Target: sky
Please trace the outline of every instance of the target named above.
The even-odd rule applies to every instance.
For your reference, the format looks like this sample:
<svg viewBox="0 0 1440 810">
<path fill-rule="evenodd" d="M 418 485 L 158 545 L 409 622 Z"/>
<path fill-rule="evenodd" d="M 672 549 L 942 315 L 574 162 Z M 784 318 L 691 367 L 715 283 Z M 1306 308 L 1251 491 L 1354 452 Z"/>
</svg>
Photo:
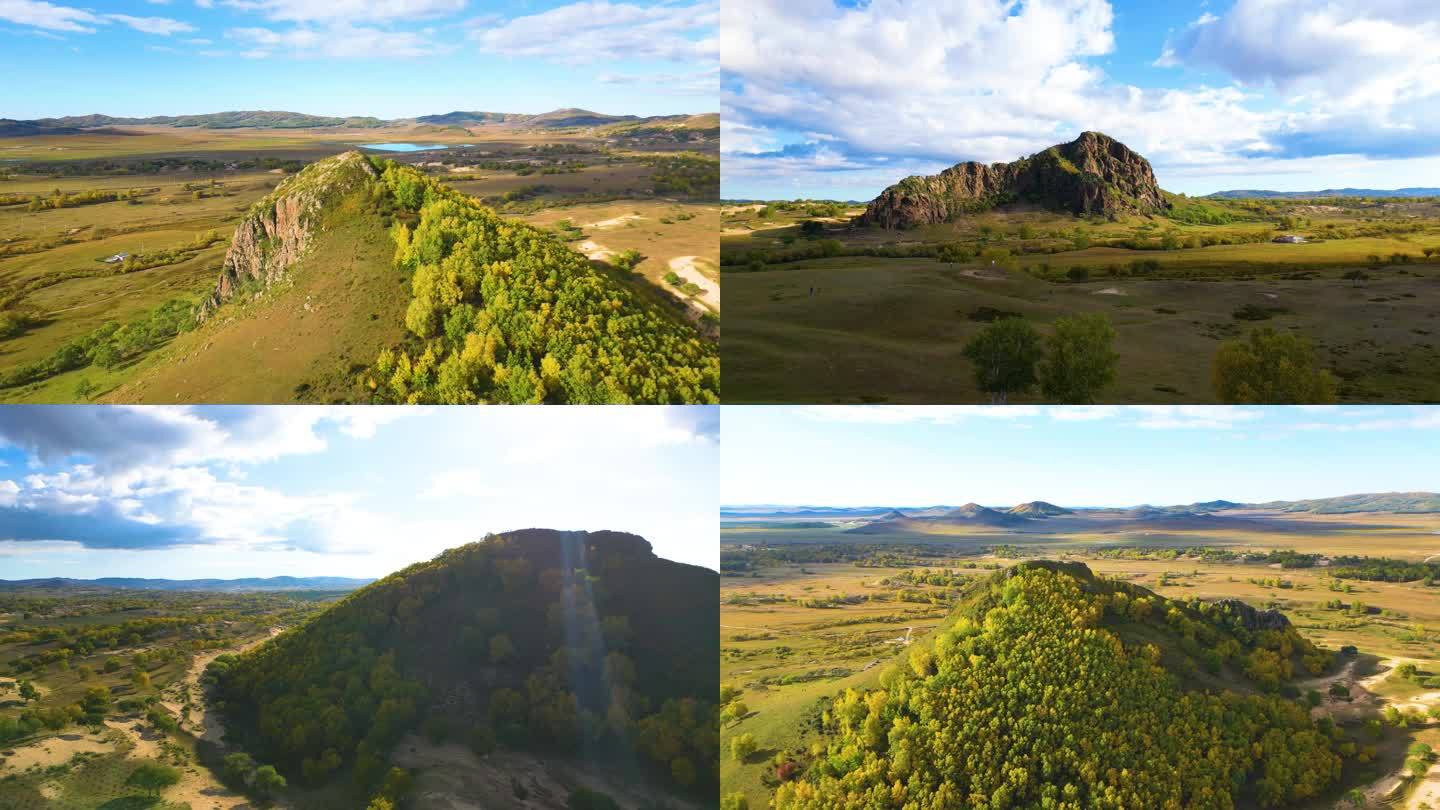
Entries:
<svg viewBox="0 0 1440 810">
<path fill-rule="evenodd" d="M 531 528 L 629 531 L 648 538 L 659 557 L 715 568 L 718 564 L 719 408 L 712 406 L 417 408 L 290 406 L 10 406 L 0 407 L 0 578 L 73 577 L 231 578 L 280 575 L 378 577 L 494 532 Z"/>
<path fill-rule="evenodd" d="M 808 407 L 725 407 L 721 501 L 722 505 L 905 506 L 961 505 L 970 502 L 1002 507 L 1039 499 L 1067 507 L 1186 504 L 1221 499 L 1243 502 L 1304 499 L 1390 491 L 1440 491 L 1440 406 L 1271 406 L 838 406 Z"/>
<path fill-rule="evenodd" d="M 1390 188 L 1440 185 L 1440 2 L 1418 0 L 950 0 L 737 0 L 723 4 L 720 33 L 723 195 L 732 199 L 867 199 L 908 174 L 931 174 L 960 161 L 1011 161 L 1095 129 L 1115 137 L 1150 159 L 1163 189 L 1195 195 L 1242 188 L 1294 191 L 1344 187 Z"/>
<path fill-rule="evenodd" d="M 323 115 L 399 118 L 464 110 L 534 114 L 565 107 L 580 107 L 606 113 L 646 115 L 715 112 L 717 101 L 719 0 L 213 0 L 0 0 L 0 70 L 6 78 L 0 118 L 26 119 L 96 113 L 127 117 L 264 109 Z"/>
</svg>

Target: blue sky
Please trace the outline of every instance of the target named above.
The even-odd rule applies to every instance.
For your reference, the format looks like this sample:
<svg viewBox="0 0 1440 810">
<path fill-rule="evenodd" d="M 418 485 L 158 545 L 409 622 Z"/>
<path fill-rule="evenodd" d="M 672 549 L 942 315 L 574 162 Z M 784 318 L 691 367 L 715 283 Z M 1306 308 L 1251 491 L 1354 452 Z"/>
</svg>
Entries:
<svg viewBox="0 0 1440 810">
<path fill-rule="evenodd" d="M 1176 505 L 1218 499 L 1252 502 L 1392 491 L 1440 491 L 1440 407 L 1367 406 L 1363 407 L 1098 406 L 1053 408 L 1020 406 L 841 406 L 807 407 L 725 407 L 721 504 L 772 504 L 849 506 L 1008 505 L 1040 499 L 1066 506 Z"/>
<path fill-rule="evenodd" d="M 1192 195 L 1237 188 L 1304 190 L 1351 186 L 1384 188 L 1440 185 L 1440 3 L 1405 0 L 1184 0 L 1160 3 L 1142 0 L 872 0 L 749 0 L 724 4 L 721 25 L 722 194 L 729 198 L 869 198 L 906 174 L 927 174 L 964 160 L 1009 161 L 1094 129 L 1114 136 L 1149 157 L 1163 188 Z"/>
<path fill-rule="evenodd" d="M 7 78 L 0 116 L 20 119 L 92 113 L 139 117 L 253 109 L 284 110 L 321 115 L 368 115 L 393 119 L 460 110 L 537 113 L 563 107 L 581 107 L 609 113 L 646 115 L 711 112 L 716 110 L 719 0 L 510 0 L 76 0 L 0 0 L 0 68 Z"/>
<path fill-rule="evenodd" d="M 717 566 L 718 407 L 508 408 L 237 407 L 7 406 L 0 409 L 0 578 L 134 576 L 173 578 L 326 575 L 376 577 L 492 532 L 533 527 L 631 531 L 647 538 L 661 557 L 712 567 Z"/>
</svg>

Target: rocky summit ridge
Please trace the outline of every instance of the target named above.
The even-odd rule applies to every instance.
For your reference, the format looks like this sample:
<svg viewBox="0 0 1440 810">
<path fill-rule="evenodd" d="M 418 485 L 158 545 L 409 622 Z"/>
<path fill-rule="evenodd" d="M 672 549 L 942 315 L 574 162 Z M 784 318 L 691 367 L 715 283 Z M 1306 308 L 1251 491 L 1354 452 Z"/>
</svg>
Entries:
<svg viewBox="0 0 1440 810">
<path fill-rule="evenodd" d="M 1114 216 L 1127 213 L 1160 214 L 1169 207 L 1146 159 L 1117 140 L 1098 132 L 1084 132 L 1072 142 L 1052 146 L 1034 155 L 1008 163 L 984 164 L 972 161 L 960 163 L 934 176 L 910 176 L 884 190 L 857 220 L 857 224 L 899 229 L 948 222 L 965 215 L 1012 203 L 1027 203 L 1080 215 Z"/>
<path fill-rule="evenodd" d="M 331 200 L 357 189 L 378 177 L 379 173 L 367 157 L 357 151 L 351 151 L 314 163 L 282 181 L 272 192 L 253 206 L 237 226 L 228 249 L 214 290 L 199 306 L 196 319 L 202 322 L 238 293 L 249 282 L 266 287 L 283 277 L 288 269 L 303 256 L 320 224 L 322 211 Z"/>
</svg>

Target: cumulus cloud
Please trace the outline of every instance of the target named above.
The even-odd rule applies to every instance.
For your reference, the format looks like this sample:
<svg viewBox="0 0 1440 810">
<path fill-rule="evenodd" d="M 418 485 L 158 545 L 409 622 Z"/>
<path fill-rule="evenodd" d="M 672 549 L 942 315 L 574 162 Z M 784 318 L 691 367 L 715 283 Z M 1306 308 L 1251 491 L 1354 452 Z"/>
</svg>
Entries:
<svg viewBox="0 0 1440 810">
<path fill-rule="evenodd" d="M 1303 157 L 1341 154 L 1404 158 L 1440 154 L 1440 118 L 1435 102 L 1440 96 L 1440 50 L 1434 46 L 1440 35 L 1440 6 L 1403 0 L 1337 0 L 1320 5 L 1300 0 L 1240 0 L 1222 16 L 1206 14 L 1188 26 L 1166 45 L 1161 64 L 1217 70 L 1243 85 L 1271 88 L 1297 103 L 1297 110 L 1277 119 L 1269 137 L 1275 155 Z"/>
<path fill-rule="evenodd" d="M 970 160 L 1013 160 L 1092 128 L 1118 137 L 1153 160 L 1163 185 L 1167 178 L 1287 172 L 1288 161 L 1343 155 L 1395 158 L 1440 154 L 1440 108 L 1432 102 L 1440 88 L 1440 52 L 1435 47 L 1440 7 L 1396 0 L 1309 3 L 1304 0 L 1241 0 L 1221 17 L 1208 13 L 1171 38 L 1154 64 L 1163 67 L 1219 69 L 1217 75 L 1155 69 L 1181 86 L 1134 86 L 1113 80 L 1101 66 L 1115 48 L 1112 6 L 1105 0 L 960 0 L 950 3 L 880 0 L 851 7 L 815 1 L 759 0 L 722 7 L 722 158 L 728 196 L 745 196 L 746 186 L 778 187 L 777 174 L 814 187 L 843 184 L 875 191 L 907 174 Z"/>
<path fill-rule="evenodd" d="M 49 30 L 82 33 L 92 33 L 96 30 L 94 26 L 104 24 L 103 18 L 82 9 L 57 5 L 41 0 L 0 0 L 0 20 Z"/>
<path fill-rule="evenodd" d="M 580 64 L 601 61 L 634 60 L 703 61 L 718 57 L 719 41 L 710 33 L 720 18 L 720 2 L 711 0 L 686 5 L 669 3 L 650 6 L 604 0 L 587 0 L 493 24 L 476 26 L 469 36 L 485 51 L 509 56 L 536 57 L 567 63 Z"/>
</svg>

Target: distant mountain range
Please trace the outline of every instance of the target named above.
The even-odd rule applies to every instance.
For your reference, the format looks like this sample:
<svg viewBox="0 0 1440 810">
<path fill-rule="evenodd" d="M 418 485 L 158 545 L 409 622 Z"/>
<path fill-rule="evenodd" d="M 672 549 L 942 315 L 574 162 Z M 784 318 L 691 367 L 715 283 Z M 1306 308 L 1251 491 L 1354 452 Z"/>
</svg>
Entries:
<svg viewBox="0 0 1440 810">
<path fill-rule="evenodd" d="M 1391 190 L 1352 188 L 1329 189 L 1312 191 L 1287 192 L 1264 190 L 1228 190 L 1205 195 L 1207 198 L 1226 199 L 1279 198 L 1299 199 L 1335 197 L 1429 197 L 1440 196 L 1440 187 L 1412 187 Z"/>
<path fill-rule="evenodd" d="M 1007 517 L 1036 518 L 1094 511 L 1116 511 L 1115 507 L 1074 507 L 1069 510 L 1044 501 L 1032 501 L 1012 507 L 986 507 L 971 503 L 961 507 L 933 506 L 914 508 L 885 506 L 847 507 L 760 505 L 736 505 L 721 507 L 721 519 L 741 520 L 764 518 L 815 518 L 887 520 L 920 517 L 942 517 L 1001 525 Z M 1178 515 L 1196 516 L 1231 510 L 1259 510 L 1295 513 L 1331 514 L 1364 513 L 1422 514 L 1440 513 L 1440 493 L 1420 492 L 1368 493 L 1306 500 L 1253 503 L 1219 500 L 1160 507 L 1144 504 L 1119 510 L 1134 518 L 1149 518 Z"/>
<path fill-rule="evenodd" d="M 318 591 L 355 590 L 374 580 L 337 577 L 301 577 L 279 576 L 267 578 L 211 579 L 179 580 L 140 578 L 103 578 L 95 579 L 47 578 L 16 580 L 0 580 L 0 590 L 78 588 L 94 588 L 128 590 L 195 591 L 239 592 L 248 591 Z"/>
<path fill-rule="evenodd" d="M 156 126 L 213 129 L 315 129 L 330 128 L 371 129 L 421 126 L 460 127 L 498 125 L 550 129 L 611 126 L 650 127 L 661 129 L 718 129 L 718 114 L 649 116 L 610 115 L 577 108 L 565 108 L 539 114 L 529 114 L 471 111 L 455 111 L 443 114 L 387 120 L 368 116 L 334 117 L 283 111 L 234 111 L 178 116 L 120 117 L 98 114 L 22 120 L 0 118 L 0 136 L 16 137 L 38 135 L 66 134 L 118 126 Z"/>
</svg>

